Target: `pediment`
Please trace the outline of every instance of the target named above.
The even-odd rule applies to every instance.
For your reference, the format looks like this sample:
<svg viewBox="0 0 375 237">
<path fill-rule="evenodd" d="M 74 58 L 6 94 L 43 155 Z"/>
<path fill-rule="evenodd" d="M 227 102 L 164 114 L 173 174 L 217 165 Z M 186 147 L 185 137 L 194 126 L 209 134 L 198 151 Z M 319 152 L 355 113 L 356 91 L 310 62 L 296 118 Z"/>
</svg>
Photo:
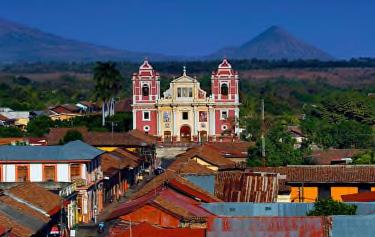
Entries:
<svg viewBox="0 0 375 237">
<path fill-rule="evenodd" d="M 184 75 L 180 77 L 173 80 L 172 83 L 196 83 L 197 81 L 197 80 L 191 77 Z"/>
</svg>

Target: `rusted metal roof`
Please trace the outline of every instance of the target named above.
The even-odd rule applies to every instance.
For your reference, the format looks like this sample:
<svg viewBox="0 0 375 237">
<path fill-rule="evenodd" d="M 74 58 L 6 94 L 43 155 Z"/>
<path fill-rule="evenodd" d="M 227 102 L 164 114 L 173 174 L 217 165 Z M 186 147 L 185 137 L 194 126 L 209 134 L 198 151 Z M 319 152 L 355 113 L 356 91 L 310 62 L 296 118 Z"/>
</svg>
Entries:
<svg viewBox="0 0 375 237">
<path fill-rule="evenodd" d="M 243 237 L 247 236 L 266 237 L 282 236 L 283 237 L 316 237 L 329 236 L 330 225 L 326 218 L 322 217 L 235 217 L 217 217 L 209 221 L 209 226 L 207 230 L 207 237 Z"/>
<path fill-rule="evenodd" d="M 278 190 L 278 178 L 277 174 L 267 173 L 257 173 L 237 171 L 229 171 L 225 172 L 221 172 L 216 175 L 215 188 L 215 196 L 226 202 L 275 202 L 277 198 Z"/>
</svg>

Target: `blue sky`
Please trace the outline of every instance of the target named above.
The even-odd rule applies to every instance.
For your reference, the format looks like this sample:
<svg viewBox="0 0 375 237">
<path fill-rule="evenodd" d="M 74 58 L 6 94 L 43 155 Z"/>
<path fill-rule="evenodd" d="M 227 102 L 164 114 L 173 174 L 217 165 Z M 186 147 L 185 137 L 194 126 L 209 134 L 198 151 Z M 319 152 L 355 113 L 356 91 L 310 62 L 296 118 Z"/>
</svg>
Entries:
<svg viewBox="0 0 375 237">
<path fill-rule="evenodd" d="M 153 52 L 175 55 L 204 55 L 226 46 L 239 45 L 249 40 L 272 25 L 278 25 L 284 28 L 297 37 L 322 49 L 338 58 L 365 56 L 375 57 L 375 1 L 367 0 L 354 1 L 348 0 L 260 0 L 256 1 L 248 0 L 187 0 L 183 1 L 177 0 L 0 0 L 0 17 L 22 23 L 42 30 L 69 38 L 81 40 L 112 47 L 136 51 Z"/>
</svg>

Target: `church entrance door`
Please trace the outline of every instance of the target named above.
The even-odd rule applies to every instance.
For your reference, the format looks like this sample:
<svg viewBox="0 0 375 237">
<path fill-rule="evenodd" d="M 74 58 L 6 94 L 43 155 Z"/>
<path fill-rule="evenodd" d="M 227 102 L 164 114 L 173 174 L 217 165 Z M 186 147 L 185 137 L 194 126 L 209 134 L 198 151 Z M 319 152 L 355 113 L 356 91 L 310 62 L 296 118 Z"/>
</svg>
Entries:
<svg viewBox="0 0 375 237">
<path fill-rule="evenodd" d="M 200 142 L 207 142 L 207 131 L 201 131 L 199 132 L 200 138 Z"/>
<path fill-rule="evenodd" d="M 164 142 L 168 143 L 172 142 L 172 138 L 171 133 L 170 131 L 165 131 L 164 134 Z"/>
<path fill-rule="evenodd" d="M 185 125 L 180 128 L 180 141 L 183 142 L 190 142 L 191 140 L 191 130 L 189 126 Z"/>
</svg>

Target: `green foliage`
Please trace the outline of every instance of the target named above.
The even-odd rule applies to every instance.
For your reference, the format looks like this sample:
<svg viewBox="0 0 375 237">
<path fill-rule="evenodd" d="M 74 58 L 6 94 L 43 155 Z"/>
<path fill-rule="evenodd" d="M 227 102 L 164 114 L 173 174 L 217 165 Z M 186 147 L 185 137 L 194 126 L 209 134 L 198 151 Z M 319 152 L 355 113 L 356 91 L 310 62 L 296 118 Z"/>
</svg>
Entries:
<svg viewBox="0 0 375 237">
<path fill-rule="evenodd" d="M 43 135 L 48 133 L 51 127 L 53 127 L 54 123 L 48 116 L 42 115 L 44 116 L 38 116 L 30 120 L 26 128 L 27 131 L 30 136 L 38 137 L 42 137 Z"/>
<path fill-rule="evenodd" d="M 19 128 L 15 127 L 0 127 L 0 137 L 4 138 L 11 137 L 22 137 L 23 135 L 23 133 Z"/>
<path fill-rule="evenodd" d="M 363 120 L 360 122 L 352 117 L 349 118 L 348 112 L 337 113 L 339 112 L 330 113 L 325 110 L 323 111 L 316 107 L 305 107 L 306 115 L 306 119 L 301 122 L 301 126 L 302 130 L 309 138 L 312 141 L 316 144 L 324 148 L 334 147 L 335 148 L 371 148 L 373 145 L 373 141 L 374 133 L 370 125 Z M 338 108 L 330 108 L 331 111 L 340 111 Z"/>
<path fill-rule="evenodd" d="M 62 141 L 60 141 L 60 144 L 65 144 L 71 141 L 81 140 L 82 142 L 83 138 L 83 137 L 81 133 L 77 130 L 69 130 L 64 136 Z"/>
<path fill-rule="evenodd" d="M 310 151 L 307 144 L 305 144 L 299 148 L 295 147 L 296 142 L 294 138 L 286 131 L 286 127 L 280 124 L 277 124 L 269 130 L 265 137 L 265 144 L 266 156 L 263 160 L 262 153 L 262 143 L 261 139 L 257 139 L 255 147 L 249 149 L 249 157 L 248 162 L 249 166 L 275 166 L 296 165 L 303 164 L 305 155 L 307 155 Z"/>
<path fill-rule="evenodd" d="M 319 200 L 314 203 L 314 209 L 308 212 L 306 216 L 322 216 L 341 215 L 354 215 L 356 214 L 357 206 L 355 205 L 348 204 L 330 199 L 322 199 L 324 200 Z"/>
<path fill-rule="evenodd" d="M 358 154 L 353 157 L 353 164 L 364 164 L 362 165 L 369 164 L 375 164 L 375 150 L 369 150 L 362 152 Z"/>
<path fill-rule="evenodd" d="M 94 74 L 93 78 L 95 82 L 95 92 L 96 98 L 102 101 L 107 102 L 111 98 L 112 98 L 118 94 L 122 87 L 123 78 L 122 78 L 121 74 L 117 68 L 115 63 L 111 62 L 97 62 L 94 69 Z"/>
</svg>

